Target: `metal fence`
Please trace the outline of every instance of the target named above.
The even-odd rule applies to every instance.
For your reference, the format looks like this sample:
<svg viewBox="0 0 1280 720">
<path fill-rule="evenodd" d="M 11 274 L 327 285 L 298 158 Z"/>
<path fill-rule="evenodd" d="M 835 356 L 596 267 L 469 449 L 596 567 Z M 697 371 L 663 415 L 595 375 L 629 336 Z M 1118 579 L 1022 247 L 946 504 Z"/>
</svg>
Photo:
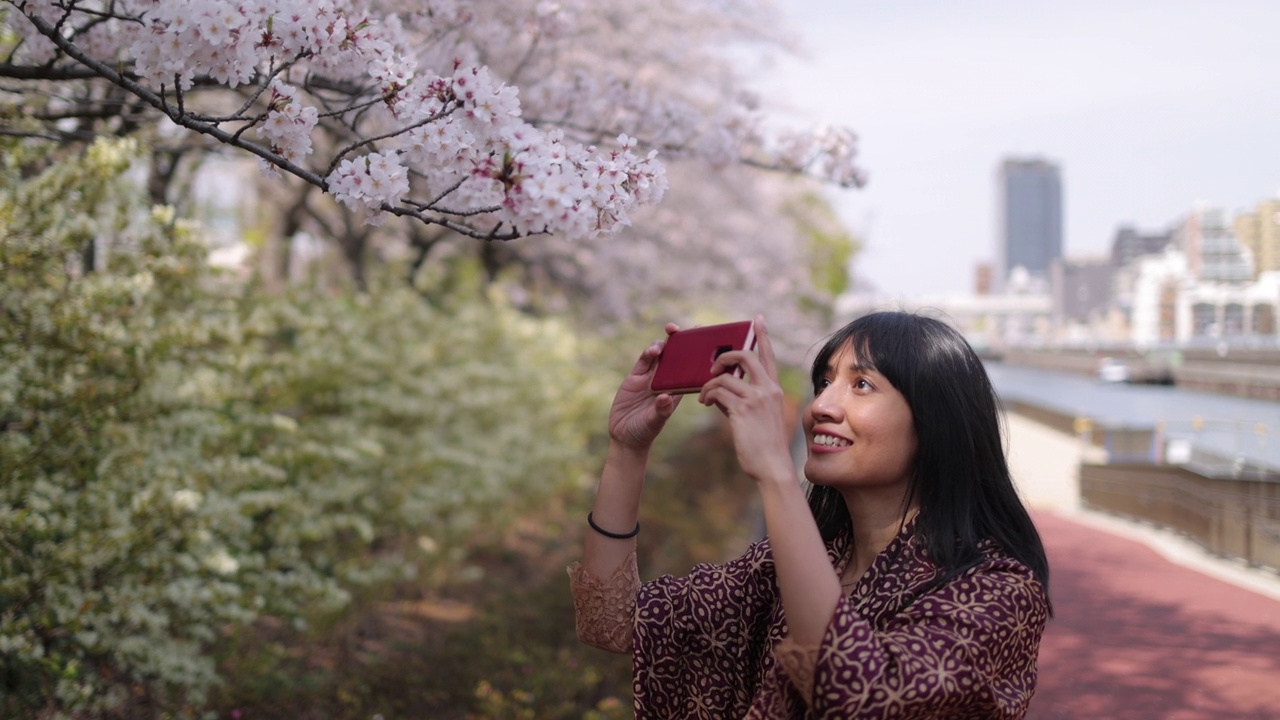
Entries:
<svg viewBox="0 0 1280 720">
<path fill-rule="evenodd" d="M 1081 499 L 1086 506 L 1164 527 L 1189 537 L 1217 555 L 1242 559 L 1250 565 L 1265 567 L 1280 572 L 1280 473 L 1269 472 L 1250 478 L 1212 476 L 1183 466 L 1136 463 L 1107 464 L 1082 464 L 1080 468 Z"/>
</svg>

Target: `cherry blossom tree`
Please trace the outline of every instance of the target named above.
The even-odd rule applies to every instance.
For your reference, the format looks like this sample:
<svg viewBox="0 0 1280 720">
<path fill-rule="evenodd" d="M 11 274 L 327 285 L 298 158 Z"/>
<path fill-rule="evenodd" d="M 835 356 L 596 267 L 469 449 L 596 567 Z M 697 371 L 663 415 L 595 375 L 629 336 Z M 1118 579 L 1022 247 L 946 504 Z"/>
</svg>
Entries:
<svg viewBox="0 0 1280 720">
<path fill-rule="evenodd" d="M 6 0 L 13 47 L 0 66 L 8 93 L 20 101 L 14 129 L 65 140 L 90 132 L 127 132 L 153 116 L 219 144 L 256 156 L 267 174 L 292 176 L 325 192 L 372 224 L 396 214 L 475 238 L 508 239 L 543 233 L 579 238 L 615 232 L 630 223 L 634 211 L 661 199 L 668 183 L 661 153 L 816 174 L 846 186 L 860 183 L 853 138 L 847 131 L 769 136 L 750 105 L 724 103 L 726 88 L 698 76 L 698 51 L 678 44 L 690 21 L 729 17 L 755 3 L 667 0 L 642 6 L 632 3 L 496 1 L 212 0 L 179 3 L 154 0 Z M 743 30 L 720 21 L 720 35 Z M 316 152 L 318 135 L 326 138 L 323 155 Z M 691 71 L 680 80 L 670 68 Z"/>
</svg>

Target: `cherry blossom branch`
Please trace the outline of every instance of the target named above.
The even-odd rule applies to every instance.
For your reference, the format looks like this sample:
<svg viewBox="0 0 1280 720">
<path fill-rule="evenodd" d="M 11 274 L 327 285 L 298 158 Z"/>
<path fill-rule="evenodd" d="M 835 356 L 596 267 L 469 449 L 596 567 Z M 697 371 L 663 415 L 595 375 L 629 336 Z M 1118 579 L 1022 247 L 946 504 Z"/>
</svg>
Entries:
<svg viewBox="0 0 1280 720">
<path fill-rule="evenodd" d="M 160 111 L 174 123 L 196 132 L 210 136 L 225 144 L 245 150 L 274 165 L 322 189 L 327 189 L 326 180 L 315 173 L 296 165 L 255 143 L 237 138 L 212 124 L 198 121 L 186 115 L 170 109 L 169 105 L 163 97 L 83 52 L 75 45 L 61 36 L 54 26 L 40 17 L 27 17 L 38 30 L 68 56 L 90 69 L 100 77 L 124 89 Z"/>
<path fill-rule="evenodd" d="M 336 153 L 328 169 L 328 173 L 332 173 L 340 163 L 343 158 L 361 147 L 371 146 L 378 141 L 395 137 L 421 127 L 445 117 L 457 110 L 457 105 L 452 105 L 411 125 L 393 130 L 374 137 L 359 140 L 343 148 Z"/>
<path fill-rule="evenodd" d="M 19 80 L 34 81 L 38 80 L 59 81 L 84 80 L 99 78 L 100 74 L 88 67 L 68 66 L 56 66 L 52 67 L 45 65 L 40 66 L 20 65 L 10 62 L 0 63 L 0 77 L 4 77 Z"/>
<path fill-rule="evenodd" d="M 376 224 L 383 215 L 407 216 L 487 240 L 553 232 L 575 238 L 611 233 L 629 224 L 635 209 L 661 201 L 667 180 L 657 152 L 704 156 L 719 166 L 738 161 L 750 166 L 820 174 L 846 185 L 861 180 L 852 169 L 853 136 L 831 136 L 807 145 L 792 138 L 769 150 L 755 140 L 752 121 L 636 91 L 623 74 L 577 75 L 544 108 L 564 108 L 560 121 L 526 120 L 515 88 L 501 81 L 486 67 L 457 60 L 439 75 L 420 67 L 407 48 L 422 48 L 465 25 L 464 14 L 416 10 L 419 36 L 411 36 L 404 20 L 382 24 L 350 0 L 204 0 L 182 4 L 135 0 L 112 0 L 101 11 L 55 0 L 4 0 L 19 11 L 4 18 L 24 46 L 0 67 L 0 74 L 21 81 L 79 82 L 101 77 L 182 128 L 258 157 L 264 170 L 297 176 Z M 535 11 L 532 33 L 513 59 L 515 76 L 538 76 L 543 43 L 556 43 L 559 9 L 540 5 Z M 218 89 L 244 94 L 232 114 L 212 113 L 196 105 L 195 90 Z M 331 133 L 337 148 L 311 164 L 315 128 Z M 416 190 L 433 199 L 426 202 L 409 197 L 411 176 Z M 41 43 L 49 46 L 52 56 L 41 56 Z M 642 145 L 633 134 L 650 135 Z"/>
</svg>

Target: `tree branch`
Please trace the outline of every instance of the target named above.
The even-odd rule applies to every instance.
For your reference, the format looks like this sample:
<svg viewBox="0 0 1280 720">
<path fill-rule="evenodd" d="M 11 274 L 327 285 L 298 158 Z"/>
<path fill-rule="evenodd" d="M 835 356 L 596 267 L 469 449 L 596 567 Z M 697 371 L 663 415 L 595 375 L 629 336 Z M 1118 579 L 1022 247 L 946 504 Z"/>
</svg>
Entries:
<svg viewBox="0 0 1280 720">
<path fill-rule="evenodd" d="M 17 65 L 5 62 L 0 64 L 0 77 L 31 81 L 36 80 L 62 81 L 95 79 L 102 76 L 88 67 L 74 66 L 69 67 L 61 66 L 54 67 L 42 66 Z"/>
<path fill-rule="evenodd" d="M 99 76 L 125 89 L 161 112 L 176 124 L 196 132 L 210 136 L 229 146 L 240 148 L 257 156 L 271 164 L 327 191 L 328 187 L 327 181 L 314 172 L 295 164 L 260 145 L 235 136 L 210 123 L 202 122 L 180 112 L 173 110 L 162 96 L 83 52 L 76 46 L 61 36 L 55 27 L 41 18 L 27 16 L 38 30 L 68 56 L 92 70 Z"/>
<path fill-rule="evenodd" d="M 390 138 L 428 124 L 453 113 L 458 107 L 455 103 L 412 125 L 359 141 L 351 144 L 336 153 L 330 164 L 327 174 L 334 172 L 343 157 L 361 147 L 368 146 L 380 140 Z"/>
</svg>

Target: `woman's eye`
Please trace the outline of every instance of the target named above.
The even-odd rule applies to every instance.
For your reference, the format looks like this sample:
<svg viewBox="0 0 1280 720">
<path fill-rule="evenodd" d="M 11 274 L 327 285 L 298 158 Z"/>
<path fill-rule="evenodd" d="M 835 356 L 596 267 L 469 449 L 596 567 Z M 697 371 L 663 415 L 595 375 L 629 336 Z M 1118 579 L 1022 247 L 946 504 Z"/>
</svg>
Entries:
<svg viewBox="0 0 1280 720">
<path fill-rule="evenodd" d="M 854 382 L 855 388 L 864 390 L 872 388 L 871 384 L 864 378 L 860 378 Z"/>
</svg>

